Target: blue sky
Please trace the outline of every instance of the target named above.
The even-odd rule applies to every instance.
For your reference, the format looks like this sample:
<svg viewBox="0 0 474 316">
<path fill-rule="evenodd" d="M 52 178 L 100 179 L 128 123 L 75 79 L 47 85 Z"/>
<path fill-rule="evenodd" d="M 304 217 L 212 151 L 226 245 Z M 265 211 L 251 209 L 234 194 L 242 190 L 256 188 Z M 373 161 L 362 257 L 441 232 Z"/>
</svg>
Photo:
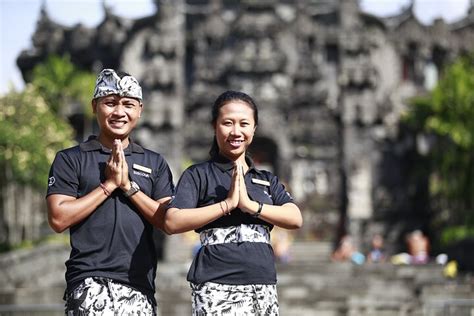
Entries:
<svg viewBox="0 0 474 316">
<path fill-rule="evenodd" d="M 96 26 L 103 18 L 102 0 L 0 0 L 0 94 L 6 93 L 11 83 L 16 89 L 21 89 L 24 84 L 20 73 L 16 65 L 16 59 L 20 52 L 31 47 L 31 37 L 36 25 L 39 15 L 41 4 L 46 1 L 49 16 L 58 23 L 69 26 L 81 23 L 89 27 Z M 415 0 L 415 13 L 423 23 L 430 24 L 434 18 L 443 17 L 448 23 L 462 18 L 467 12 L 470 0 Z M 154 0 L 109 0 L 105 3 L 111 7 L 114 13 L 122 17 L 134 18 L 146 16 L 155 11 Z M 409 4 L 412 0 L 360 0 L 360 4 L 363 10 L 381 16 L 393 15 L 399 13 L 402 7 Z"/>
</svg>

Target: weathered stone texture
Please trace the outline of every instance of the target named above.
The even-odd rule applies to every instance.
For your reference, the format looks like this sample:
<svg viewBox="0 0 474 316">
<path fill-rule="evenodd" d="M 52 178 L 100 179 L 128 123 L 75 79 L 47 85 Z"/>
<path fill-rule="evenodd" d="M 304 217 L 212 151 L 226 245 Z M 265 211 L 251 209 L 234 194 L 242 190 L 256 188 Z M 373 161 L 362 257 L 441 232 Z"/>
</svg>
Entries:
<svg viewBox="0 0 474 316">
<path fill-rule="evenodd" d="M 405 8 L 396 16 L 382 18 L 361 12 L 357 0 L 323 1 L 251 1 L 245 0 L 157 1 L 158 10 L 150 16 L 134 20 L 118 17 L 106 6 L 104 20 L 94 29 L 77 26 L 70 28 L 59 25 L 50 19 L 45 8 L 41 12 L 37 28 L 33 36 L 33 48 L 23 52 L 17 60 L 26 80 L 33 67 L 52 53 L 69 53 L 73 61 L 96 72 L 102 67 L 121 68 L 134 74 L 144 85 L 145 112 L 135 136 L 144 145 L 164 154 L 177 178 L 188 162 L 206 159 L 213 132 L 209 122 L 211 104 L 218 94 L 228 89 L 242 90 L 254 97 L 259 105 L 261 118 L 252 152 L 258 163 L 274 171 L 289 185 L 294 195 L 300 202 L 315 194 L 331 208 L 311 211 L 340 214 L 349 231 L 366 235 L 379 227 L 394 241 L 404 232 L 419 224 L 416 220 L 426 215 L 421 196 L 425 188 L 408 189 L 409 155 L 416 151 L 413 135 L 404 135 L 399 129 L 400 115 L 406 110 L 408 98 L 423 92 L 435 82 L 442 66 L 473 47 L 474 12 L 471 8 L 466 18 L 450 25 L 440 20 L 429 26 L 421 24 L 414 15 L 412 6 Z"/>
</svg>

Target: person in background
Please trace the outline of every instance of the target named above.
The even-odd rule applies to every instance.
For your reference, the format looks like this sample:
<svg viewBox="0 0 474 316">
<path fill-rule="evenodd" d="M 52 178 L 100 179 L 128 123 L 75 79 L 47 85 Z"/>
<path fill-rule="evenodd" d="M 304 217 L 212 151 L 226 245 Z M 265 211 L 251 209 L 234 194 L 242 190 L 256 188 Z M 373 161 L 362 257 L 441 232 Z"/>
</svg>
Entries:
<svg viewBox="0 0 474 316">
<path fill-rule="evenodd" d="M 50 225 L 56 233 L 69 229 L 71 249 L 70 257 L 66 264 L 66 315 L 156 315 L 156 302 L 154 297 L 157 256 L 152 235 L 154 227 L 163 228 L 165 210 L 174 190 L 171 172 L 165 160 L 160 154 L 146 149 L 131 140 L 130 136 L 142 113 L 142 90 L 136 79 L 129 74 L 105 68 L 98 76 L 92 101 L 92 109 L 96 116 L 100 133 L 77 146 L 58 152 L 50 170 L 47 197 L 48 217 Z"/>
<path fill-rule="evenodd" d="M 382 235 L 380 234 L 375 234 L 372 236 L 371 243 L 371 248 L 367 256 L 367 261 L 370 262 L 374 263 L 385 262 L 386 258 L 386 256 L 384 248 L 384 239 Z"/>
<path fill-rule="evenodd" d="M 291 261 L 290 249 L 293 239 L 288 230 L 277 227 L 272 231 L 271 242 L 272 248 L 273 248 L 276 260 L 280 263 L 287 264 Z"/>
<path fill-rule="evenodd" d="M 258 123 L 258 111 L 254 100 L 245 93 L 236 91 L 226 91 L 217 98 L 212 108 L 212 124 L 215 134 L 209 160 L 192 166 L 185 170 L 178 183 L 175 196 L 166 214 L 165 227 L 169 233 L 181 233 L 192 229 L 199 233 L 202 246 L 196 255 L 187 275 L 192 291 L 192 315 L 278 315 L 279 311 L 276 286 L 275 258 L 270 242 L 270 232 L 274 226 L 290 229 L 301 228 L 303 220 L 299 208 L 276 176 L 267 171 L 257 169 L 247 153 L 247 149 L 252 142 Z"/>
<path fill-rule="evenodd" d="M 344 235 L 341 239 L 338 246 L 336 250 L 332 253 L 331 258 L 334 261 L 338 261 L 342 262 L 347 261 L 360 265 L 365 262 L 365 256 L 360 252 L 359 252 L 354 244 L 352 237 L 349 235 Z"/>
<path fill-rule="evenodd" d="M 424 264 L 428 263 L 429 259 L 429 241 L 427 237 L 423 233 L 421 230 L 415 230 L 407 235 L 406 241 L 408 249 L 408 252 L 411 257 L 410 263 L 415 264 Z"/>
<path fill-rule="evenodd" d="M 390 260 L 394 264 L 415 264 L 415 265 L 428 263 L 429 259 L 429 250 L 430 246 L 429 243 L 429 239 L 425 236 L 421 230 L 414 230 L 406 235 L 405 240 L 407 247 L 408 252 L 403 252 L 392 256 Z"/>
</svg>

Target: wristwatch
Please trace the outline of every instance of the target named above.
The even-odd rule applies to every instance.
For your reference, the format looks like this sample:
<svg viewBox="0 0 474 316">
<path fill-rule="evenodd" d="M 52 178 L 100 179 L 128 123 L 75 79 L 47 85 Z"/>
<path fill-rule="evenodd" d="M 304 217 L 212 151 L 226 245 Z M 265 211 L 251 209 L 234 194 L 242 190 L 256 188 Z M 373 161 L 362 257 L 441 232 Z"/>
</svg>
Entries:
<svg viewBox="0 0 474 316">
<path fill-rule="evenodd" d="M 131 186 L 129 190 L 125 192 L 124 193 L 125 197 L 129 197 L 133 195 L 139 191 L 140 191 L 140 188 L 136 182 L 132 181 L 130 181 Z"/>
</svg>

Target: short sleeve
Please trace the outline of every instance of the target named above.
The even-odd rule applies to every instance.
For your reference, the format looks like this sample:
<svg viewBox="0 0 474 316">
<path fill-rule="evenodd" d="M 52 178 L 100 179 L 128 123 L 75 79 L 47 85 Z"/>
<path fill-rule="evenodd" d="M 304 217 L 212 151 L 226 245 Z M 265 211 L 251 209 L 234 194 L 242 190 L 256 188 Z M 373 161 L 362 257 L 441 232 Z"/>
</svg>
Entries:
<svg viewBox="0 0 474 316">
<path fill-rule="evenodd" d="M 177 185 L 174 198 L 168 207 L 181 208 L 195 208 L 198 206 L 199 194 L 199 183 L 191 169 L 186 169 L 182 175 Z"/>
<path fill-rule="evenodd" d="M 54 194 L 62 194 L 70 196 L 76 197 L 78 196 L 79 180 L 77 169 L 77 165 L 76 167 L 72 158 L 64 152 L 60 152 L 56 154 L 56 155 L 49 172 L 47 196 Z"/>
<path fill-rule="evenodd" d="M 289 192 L 286 191 L 285 187 L 279 180 L 277 176 L 273 175 L 272 174 L 270 189 L 270 191 L 274 205 L 282 205 L 286 203 L 293 203 L 294 201 L 293 197 L 291 196 Z"/>
<path fill-rule="evenodd" d="M 174 192 L 174 187 L 172 175 L 171 171 L 168 165 L 164 159 L 159 155 L 160 162 L 159 160 L 158 166 L 155 183 L 154 183 L 152 195 L 151 197 L 156 200 L 165 197 L 169 197 L 173 196 Z"/>
</svg>

